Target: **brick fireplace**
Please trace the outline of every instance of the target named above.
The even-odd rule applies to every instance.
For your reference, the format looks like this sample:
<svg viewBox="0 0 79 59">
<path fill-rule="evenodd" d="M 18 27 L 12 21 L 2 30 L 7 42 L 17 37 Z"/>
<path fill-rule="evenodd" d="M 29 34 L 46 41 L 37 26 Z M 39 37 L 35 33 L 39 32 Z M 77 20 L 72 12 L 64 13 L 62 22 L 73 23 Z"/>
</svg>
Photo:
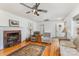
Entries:
<svg viewBox="0 0 79 59">
<path fill-rule="evenodd" d="M 19 44 L 21 41 L 21 31 L 19 30 L 8 30 L 10 31 L 5 31 L 3 32 L 3 36 L 4 40 L 3 38 L 4 48 L 5 48 L 13 46 Z"/>
</svg>

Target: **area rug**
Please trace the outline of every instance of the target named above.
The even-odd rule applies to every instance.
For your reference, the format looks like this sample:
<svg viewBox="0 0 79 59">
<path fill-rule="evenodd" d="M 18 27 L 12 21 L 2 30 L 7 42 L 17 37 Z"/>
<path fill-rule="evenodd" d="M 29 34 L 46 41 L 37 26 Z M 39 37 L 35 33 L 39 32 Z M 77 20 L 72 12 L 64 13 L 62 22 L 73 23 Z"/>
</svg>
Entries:
<svg viewBox="0 0 79 59">
<path fill-rule="evenodd" d="M 10 54 L 10 56 L 41 56 L 43 51 L 44 51 L 45 47 L 46 46 L 34 45 L 36 44 L 31 44 L 29 45 L 28 45 L 22 48 L 17 51 L 13 52 L 15 53 Z"/>
</svg>

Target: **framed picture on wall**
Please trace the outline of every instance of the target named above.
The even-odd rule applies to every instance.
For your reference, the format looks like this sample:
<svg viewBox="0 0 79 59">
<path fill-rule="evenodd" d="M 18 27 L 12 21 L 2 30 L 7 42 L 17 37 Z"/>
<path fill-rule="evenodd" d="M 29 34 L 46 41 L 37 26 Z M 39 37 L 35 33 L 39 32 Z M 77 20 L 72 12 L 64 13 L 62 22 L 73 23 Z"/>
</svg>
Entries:
<svg viewBox="0 0 79 59">
<path fill-rule="evenodd" d="M 14 20 L 10 19 L 9 20 L 9 26 L 12 27 L 19 27 L 19 21 Z"/>
<path fill-rule="evenodd" d="M 57 26 L 57 31 L 59 32 L 63 32 L 64 28 L 64 23 L 58 23 Z"/>
</svg>

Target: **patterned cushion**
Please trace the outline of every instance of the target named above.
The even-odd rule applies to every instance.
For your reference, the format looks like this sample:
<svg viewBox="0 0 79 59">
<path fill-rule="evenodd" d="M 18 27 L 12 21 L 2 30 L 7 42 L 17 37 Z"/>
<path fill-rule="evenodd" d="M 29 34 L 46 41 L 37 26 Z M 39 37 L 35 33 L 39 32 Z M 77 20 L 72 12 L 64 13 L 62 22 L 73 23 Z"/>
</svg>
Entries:
<svg viewBox="0 0 79 59">
<path fill-rule="evenodd" d="M 79 53 L 79 47 L 78 47 L 76 49 Z"/>
<path fill-rule="evenodd" d="M 79 47 L 79 38 L 78 37 L 74 39 L 73 43 L 78 47 Z"/>
<path fill-rule="evenodd" d="M 62 56 L 79 56 L 79 53 L 76 49 L 63 46 L 60 46 L 60 52 Z"/>
<path fill-rule="evenodd" d="M 68 41 L 62 41 L 59 43 L 63 46 L 72 48 L 76 48 L 76 46 L 72 43 L 74 42 Z"/>
</svg>

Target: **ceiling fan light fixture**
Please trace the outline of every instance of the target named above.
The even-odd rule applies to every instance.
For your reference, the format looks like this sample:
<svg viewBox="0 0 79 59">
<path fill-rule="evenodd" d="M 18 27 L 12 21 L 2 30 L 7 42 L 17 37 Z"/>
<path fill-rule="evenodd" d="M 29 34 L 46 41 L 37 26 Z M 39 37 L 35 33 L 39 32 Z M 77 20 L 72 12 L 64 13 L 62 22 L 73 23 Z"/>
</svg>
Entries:
<svg viewBox="0 0 79 59">
<path fill-rule="evenodd" d="M 41 3 L 36 3 L 36 4 L 32 6 L 34 7 L 31 7 L 29 6 L 24 3 L 19 3 L 22 5 L 28 8 L 32 9 L 32 11 L 29 11 L 25 13 L 28 14 L 32 12 L 33 14 L 34 15 L 39 16 L 39 12 L 45 12 L 46 14 L 47 11 L 42 9 L 38 9 L 38 8 L 40 4 Z"/>
<path fill-rule="evenodd" d="M 34 15 L 39 16 L 39 14 L 40 13 L 37 12 L 33 13 Z"/>
<path fill-rule="evenodd" d="M 37 11 L 34 9 L 31 11 L 34 13 Z"/>
<path fill-rule="evenodd" d="M 33 11 L 33 15 L 39 16 L 39 12 L 35 9 L 33 9 L 32 13 Z"/>
</svg>

